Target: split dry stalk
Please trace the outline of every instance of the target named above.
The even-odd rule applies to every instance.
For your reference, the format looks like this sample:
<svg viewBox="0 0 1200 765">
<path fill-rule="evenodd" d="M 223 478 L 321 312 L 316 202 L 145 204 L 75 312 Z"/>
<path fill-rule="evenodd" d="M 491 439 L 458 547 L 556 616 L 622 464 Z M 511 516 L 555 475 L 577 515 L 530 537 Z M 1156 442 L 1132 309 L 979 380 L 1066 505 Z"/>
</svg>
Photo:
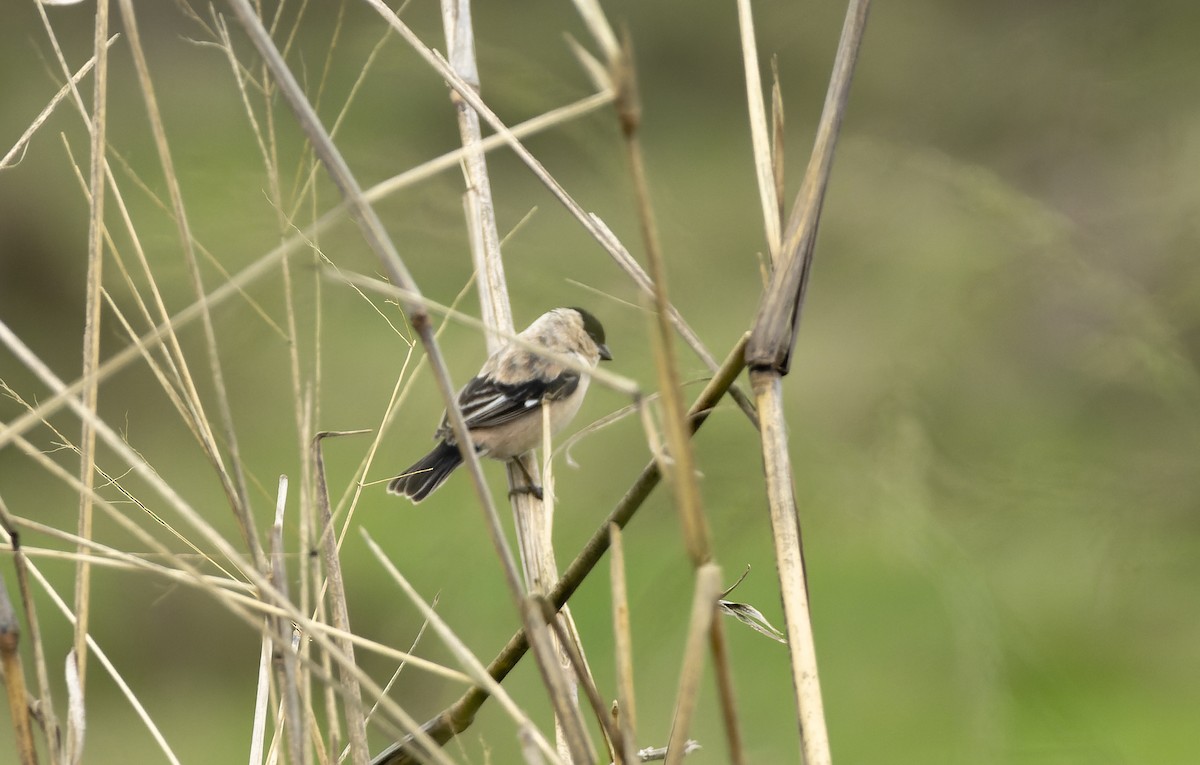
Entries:
<svg viewBox="0 0 1200 765">
<path fill-rule="evenodd" d="M 762 424 L 761 437 L 769 506 L 788 640 L 803 759 L 806 765 L 827 765 L 831 759 L 820 690 L 809 608 L 806 576 L 790 459 L 782 394 L 782 377 L 788 372 L 812 260 L 813 250 L 825 191 L 832 166 L 835 145 L 848 96 L 851 77 L 866 21 L 869 0 L 850 1 L 810 162 L 787 226 L 780 260 L 762 301 L 745 354 Z"/>
</svg>

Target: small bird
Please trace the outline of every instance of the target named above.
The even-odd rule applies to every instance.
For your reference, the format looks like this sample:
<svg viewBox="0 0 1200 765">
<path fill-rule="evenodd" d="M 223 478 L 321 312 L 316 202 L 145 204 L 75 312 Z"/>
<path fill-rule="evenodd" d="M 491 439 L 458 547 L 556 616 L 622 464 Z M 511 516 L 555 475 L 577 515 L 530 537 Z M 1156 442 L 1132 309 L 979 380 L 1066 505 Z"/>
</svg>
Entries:
<svg viewBox="0 0 1200 765">
<path fill-rule="evenodd" d="M 576 415 L 590 382 L 590 376 L 515 342 L 510 342 L 489 357 L 477 375 L 460 390 L 457 400 L 478 455 L 506 461 L 535 448 L 542 442 L 544 405 L 550 420 L 550 430 L 556 433 Z M 525 343 L 574 360 L 582 367 L 595 368 L 601 359 L 613 359 L 606 344 L 604 330 L 597 318 L 583 308 L 565 307 L 546 312 L 518 335 Z M 463 459 L 445 413 L 434 437 L 440 442 L 432 451 L 388 483 L 388 491 L 419 503 L 442 484 Z M 540 495 L 530 480 L 530 490 Z"/>
</svg>

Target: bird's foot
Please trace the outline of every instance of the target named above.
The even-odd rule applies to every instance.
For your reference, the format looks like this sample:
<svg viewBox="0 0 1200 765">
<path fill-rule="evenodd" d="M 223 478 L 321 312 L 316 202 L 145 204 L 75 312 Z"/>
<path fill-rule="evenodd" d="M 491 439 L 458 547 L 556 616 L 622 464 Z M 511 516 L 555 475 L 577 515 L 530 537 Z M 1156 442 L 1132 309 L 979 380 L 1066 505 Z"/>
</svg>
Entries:
<svg viewBox="0 0 1200 765">
<path fill-rule="evenodd" d="M 540 501 L 544 500 L 543 488 L 537 485 L 530 484 L 522 486 L 514 487 L 507 493 L 510 498 L 516 495 L 525 494 L 531 494 Z"/>
</svg>

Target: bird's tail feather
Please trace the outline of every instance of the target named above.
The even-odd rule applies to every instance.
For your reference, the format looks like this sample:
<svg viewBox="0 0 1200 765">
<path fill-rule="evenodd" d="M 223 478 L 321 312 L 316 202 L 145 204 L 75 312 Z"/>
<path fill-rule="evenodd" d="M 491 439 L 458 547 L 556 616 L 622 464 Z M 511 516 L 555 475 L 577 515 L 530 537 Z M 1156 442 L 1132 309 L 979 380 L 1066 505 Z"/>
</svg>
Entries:
<svg viewBox="0 0 1200 765">
<path fill-rule="evenodd" d="M 462 457 L 457 446 L 443 441 L 424 457 L 388 483 L 388 492 L 409 497 L 414 503 L 419 503 L 444 482 L 453 470 L 461 464 Z"/>
</svg>

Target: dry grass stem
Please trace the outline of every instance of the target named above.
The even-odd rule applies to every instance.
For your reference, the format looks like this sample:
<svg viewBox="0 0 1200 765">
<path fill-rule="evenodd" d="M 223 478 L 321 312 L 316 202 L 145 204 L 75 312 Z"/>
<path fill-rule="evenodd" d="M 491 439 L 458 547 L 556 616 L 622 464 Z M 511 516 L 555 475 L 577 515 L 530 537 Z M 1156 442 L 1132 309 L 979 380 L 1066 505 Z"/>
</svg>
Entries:
<svg viewBox="0 0 1200 765">
<path fill-rule="evenodd" d="M 784 608 L 785 627 L 791 658 L 791 669 L 798 713 L 804 762 L 808 765 L 822 765 L 831 761 L 813 639 L 802 545 L 788 452 L 787 436 L 783 417 L 781 379 L 776 373 L 752 370 L 751 377 L 762 418 L 763 449 L 772 532 Z"/>
<path fill-rule="evenodd" d="M 16 166 L 20 161 L 34 135 L 50 117 L 59 103 L 71 93 L 73 88 L 91 71 L 97 59 L 93 56 L 69 78 L 68 83 L 63 85 L 10 149 L 0 160 L 0 170 Z M 114 34 L 106 42 L 104 48 L 110 48 L 120 36 Z"/>
<path fill-rule="evenodd" d="M 565 748 L 570 762 L 586 765 L 596 765 L 595 750 L 588 735 L 574 691 L 574 685 L 567 682 L 559 660 L 559 648 L 555 644 L 542 613 L 537 596 L 528 596 L 523 603 L 524 609 L 523 614 L 529 646 L 534 655 L 544 685 L 555 713 L 556 732 L 559 738 L 559 753 Z"/>
<path fill-rule="evenodd" d="M 543 598 L 538 598 L 546 622 L 551 625 L 561 649 L 565 652 L 578 684 L 582 687 L 608 745 L 610 759 L 623 759 L 618 753 L 624 751 L 623 736 L 612 720 L 609 708 L 601 696 L 585 659 L 579 648 L 578 635 L 569 632 L 564 620 L 560 620 L 553 606 Z"/>
</svg>

